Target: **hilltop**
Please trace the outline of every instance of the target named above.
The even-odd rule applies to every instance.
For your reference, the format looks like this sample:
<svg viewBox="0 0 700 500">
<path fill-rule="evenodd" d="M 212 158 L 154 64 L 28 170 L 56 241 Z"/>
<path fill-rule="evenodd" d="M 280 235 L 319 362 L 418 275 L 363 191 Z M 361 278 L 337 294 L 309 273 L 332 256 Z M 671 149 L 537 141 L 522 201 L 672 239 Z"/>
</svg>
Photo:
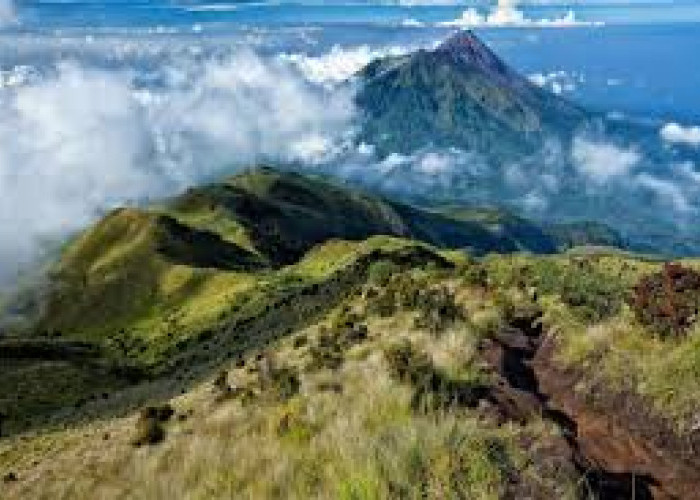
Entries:
<svg viewBox="0 0 700 500">
<path fill-rule="evenodd" d="M 82 340 L 98 337 L 110 332 L 128 330 L 148 330 L 147 337 L 172 328 L 163 318 L 172 317 L 179 330 L 191 330 L 189 310 L 194 318 L 206 314 L 213 318 L 222 312 L 208 294 L 220 293 L 226 296 L 256 280 L 255 275 L 288 272 L 318 246 L 334 240 L 359 242 L 375 236 L 387 236 L 419 242 L 437 249 L 467 251 L 473 254 L 527 252 L 549 254 L 570 248 L 571 244 L 623 246 L 619 238 L 602 239 L 575 226 L 541 227 L 524 219 L 493 211 L 486 212 L 468 208 L 455 208 L 439 211 L 422 209 L 375 196 L 329 180 L 265 168 L 248 171 L 219 183 L 190 189 L 182 195 L 149 208 L 116 210 L 78 237 L 68 247 L 52 272 L 52 287 L 38 329 L 48 332 L 57 332 Z"/>
</svg>

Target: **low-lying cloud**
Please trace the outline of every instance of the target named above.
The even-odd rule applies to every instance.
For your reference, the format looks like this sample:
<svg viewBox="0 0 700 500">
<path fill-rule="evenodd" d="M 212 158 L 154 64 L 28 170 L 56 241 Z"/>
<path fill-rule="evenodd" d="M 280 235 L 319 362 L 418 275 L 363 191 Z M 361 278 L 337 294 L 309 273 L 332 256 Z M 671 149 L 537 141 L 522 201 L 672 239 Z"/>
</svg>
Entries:
<svg viewBox="0 0 700 500">
<path fill-rule="evenodd" d="M 667 205 L 675 211 L 684 214 L 693 210 L 683 190 L 679 184 L 669 179 L 662 179 L 647 173 L 643 173 L 636 176 L 635 181 L 640 187 L 647 189 L 653 193 L 661 202 Z"/>
<path fill-rule="evenodd" d="M 557 95 L 574 92 L 577 88 L 577 84 L 585 82 L 585 78 L 581 75 L 569 73 L 562 70 L 557 71 L 534 73 L 528 77 L 531 82 L 539 87 L 544 88 Z"/>
<path fill-rule="evenodd" d="M 411 50 L 406 47 L 399 46 L 379 48 L 373 48 L 367 45 L 363 45 L 355 48 L 343 48 L 335 45 L 329 52 L 315 57 L 300 53 L 288 54 L 280 54 L 279 59 L 293 63 L 301 71 L 309 81 L 329 88 L 346 82 L 359 72 L 368 64 L 375 59 L 383 57 L 403 55 Z"/>
<path fill-rule="evenodd" d="M 632 148 L 621 147 L 611 143 L 597 140 L 590 140 L 582 137 L 578 137 L 573 140 L 572 155 L 576 169 L 584 176 L 596 183 L 605 183 L 615 178 L 628 175 L 641 161 L 642 157 L 638 151 Z"/>
<path fill-rule="evenodd" d="M 258 161 L 307 162 L 322 161 L 341 148 L 351 130 L 354 111 L 350 90 L 329 93 L 306 79 L 292 65 L 274 58 L 266 59 L 244 51 L 221 60 L 190 62 L 161 69 L 157 86 L 140 86 L 134 72 L 90 68 L 75 62 L 58 64 L 47 73 L 0 88 L 0 280 L 11 279 L 20 267 L 38 257 L 45 245 L 81 228 L 105 210 L 117 205 L 173 194 L 187 186 Z"/>
</svg>

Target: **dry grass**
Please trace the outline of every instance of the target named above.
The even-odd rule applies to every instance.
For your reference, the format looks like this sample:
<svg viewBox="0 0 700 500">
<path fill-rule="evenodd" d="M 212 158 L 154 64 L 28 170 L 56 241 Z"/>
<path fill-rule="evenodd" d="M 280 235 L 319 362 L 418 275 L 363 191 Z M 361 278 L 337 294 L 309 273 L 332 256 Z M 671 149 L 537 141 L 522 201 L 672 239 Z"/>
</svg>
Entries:
<svg viewBox="0 0 700 500">
<path fill-rule="evenodd" d="M 467 316 L 438 334 L 416 328 L 415 311 L 401 311 L 391 317 L 365 316 L 363 299 L 355 298 L 347 305 L 368 327 L 367 338 L 343 347 L 341 363 L 334 369 L 313 367 L 310 358 L 322 331 L 329 332 L 339 311 L 330 314 L 326 321 L 282 339 L 261 353 L 251 353 L 244 366 L 229 366 L 227 380 L 233 389 L 248 388 L 253 398 L 218 397 L 209 382 L 172 401 L 178 415 L 165 425 L 166 439 L 160 445 L 135 448 L 131 445 L 136 417 L 94 423 L 86 427 L 5 442 L 0 445 L 0 472 L 17 471 L 20 481 L 1 485 L 3 498 L 53 499 L 100 498 L 158 499 L 163 498 L 336 498 L 359 499 L 390 498 L 501 498 L 512 475 L 560 498 L 572 498 L 575 488 L 570 476 L 536 457 L 545 454 L 549 435 L 557 432 L 551 425 L 536 421 L 524 427 L 499 427 L 473 410 L 452 408 L 418 413 L 412 406 L 412 388 L 392 378 L 382 351 L 402 339 L 428 355 L 437 368 L 459 380 L 478 380 L 485 375 L 479 369 L 476 352 L 479 339 L 502 320 L 493 293 L 464 285 L 458 278 L 441 279 L 440 285 L 448 287 Z M 692 331 L 686 340 L 662 341 L 638 326 L 625 306 L 617 315 L 598 322 L 585 322 L 554 294 L 539 297 L 548 330 L 558 338 L 558 361 L 589 370 L 591 380 L 626 388 L 631 380 L 637 393 L 650 397 L 659 410 L 674 417 L 682 429 L 695 422 L 700 381 L 700 328 Z M 287 399 L 268 395 L 256 365 L 258 356 L 299 376 L 300 392 Z M 611 258 L 597 263 L 613 273 L 618 262 Z M 635 274 L 649 270 L 651 263 L 628 272 Z M 522 298 L 522 292 L 513 292 L 511 300 Z"/>
<path fill-rule="evenodd" d="M 430 354 L 437 366 L 452 373 L 471 373 L 476 342 L 467 325 L 458 325 L 438 336 L 414 328 L 411 313 L 403 313 L 391 318 L 368 318 L 369 338 L 345 351 L 345 361 L 338 370 L 308 370 L 308 347 L 294 340 L 301 335 L 311 343 L 318 334 L 318 325 L 274 345 L 263 355 L 301 375 L 301 392 L 287 401 L 262 397 L 253 354 L 244 367 L 230 367 L 228 380 L 232 387 L 253 387 L 259 396 L 250 404 L 234 398 L 220 401 L 209 383 L 171 402 L 178 413 L 166 426 L 167 438 L 160 445 L 135 448 L 131 444 L 136 417 L 94 424 L 86 428 L 13 442 L 12 454 L 26 458 L 22 464 L 1 454 L 0 468 L 17 470 L 21 481 L 5 486 L 4 498 L 58 499 L 91 498 L 103 499 L 122 498 L 146 499 L 173 498 L 203 499 L 216 498 L 345 498 L 349 499 L 410 498 L 500 498 L 510 474 L 538 475 L 515 442 L 526 430 L 508 427 L 498 428 L 469 410 L 454 410 L 417 414 L 411 407 L 411 389 L 390 378 L 381 348 L 404 337 Z M 37 466 L 26 461 L 27 457 L 45 457 Z"/>
</svg>

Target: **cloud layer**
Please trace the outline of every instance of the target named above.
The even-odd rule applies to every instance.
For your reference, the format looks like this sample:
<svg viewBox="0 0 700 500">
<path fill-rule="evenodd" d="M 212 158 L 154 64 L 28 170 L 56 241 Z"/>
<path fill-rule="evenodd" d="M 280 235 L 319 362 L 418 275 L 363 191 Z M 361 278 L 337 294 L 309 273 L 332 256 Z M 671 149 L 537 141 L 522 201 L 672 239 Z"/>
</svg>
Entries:
<svg viewBox="0 0 700 500">
<path fill-rule="evenodd" d="M 82 228 L 105 209 L 128 202 L 172 194 L 192 184 L 243 165 L 266 160 L 288 162 L 320 162 L 340 148 L 350 128 L 354 113 L 350 91 L 330 94 L 309 82 L 290 64 L 244 52 L 226 58 L 161 68 L 157 85 L 145 87 L 139 84 L 136 73 L 92 68 L 76 63 L 61 63 L 42 76 L 7 78 L 16 83 L 0 88 L 0 276 L 0 280 L 11 278 L 20 267 L 38 256 L 45 242 L 61 238 L 70 232 Z"/>
<path fill-rule="evenodd" d="M 321 55 L 289 54 L 261 56 L 241 48 L 208 53 L 188 44 L 156 44 L 146 36 L 142 42 L 126 40 L 111 48 L 105 64 L 94 64 L 105 54 L 106 40 L 82 41 L 86 55 L 79 61 L 53 63 L 45 67 L 21 66 L 0 72 L 0 283 L 10 281 L 17 270 L 70 233 L 84 227 L 110 207 L 177 193 L 184 188 L 259 161 L 299 162 L 391 193 L 408 194 L 426 202 L 443 196 L 449 202 L 479 205 L 507 205 L 531 215 L 565 214 L 564 202 L 573 196 L 564 190 L 574 185 L 574 195 L 587 199 L 570 210 L 590 219 L 615 216 L 604 205 L 611 199 L 629 200 L 630 210 L 665 208 L 664 216 L 673 219 L 696 213 L 695 200 L 700 199 L 700 175 L 695 162 L 671 155 L 670 160 L 652 159 L 638 143 L 601 136 L 580 135 L 569 144 L 552 138 L 540 152 L 511 164 L 496 164 L 472 152 L 451 148 L 377 158 L 371 145 L 351 146 L 357 115 L 353 105 L 353 87 L 343 83 L 376 56 L 405 53 L 408 48 L 392 47 L 335 48 Z M 666 142 L 694 144 L 694 127 L 665 127 L 660 134 Z M 541 75 L 538 82 L 548 88 L 576 83 L 576 75 L 555 72 Z"/>
</svg>

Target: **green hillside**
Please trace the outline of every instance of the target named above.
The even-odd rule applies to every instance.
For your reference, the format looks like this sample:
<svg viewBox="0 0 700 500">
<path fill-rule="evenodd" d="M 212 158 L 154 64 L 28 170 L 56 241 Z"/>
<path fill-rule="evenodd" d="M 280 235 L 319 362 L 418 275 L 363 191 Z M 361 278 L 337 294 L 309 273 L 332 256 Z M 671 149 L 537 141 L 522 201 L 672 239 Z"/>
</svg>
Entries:
<svg viewBox="0 0 700 500">
<path fill-rule="evenodd" d="M 480 263 L 455 254 L 440 255 L 408 241 L 381 237 L 362 242 L 332 241 L 313 249 L 295 268 L 297 273 L 317 279 L 310 287 L 294 283 L 289 274 L 259 285 L 260 296 L 221 328 L 172 354 L 168 369 L 151 379 L 116 389 L 103 378 L 91 388 L 107 393 L 82 403 L 64 423 L 0 441 L 0 472 L 4 473 L 3 498 L 166 498 L 184 496 L 190 498 L 546 498 L 690 498 L 698 485 L 694 427 L 700 364 L 697 324 L 673 339 L 638 321 L 625 298 L 640 278 L 659 271 L 660 264 L 607 254 L 560 256 L 491 255 Z M 68 382 L 78 392 L 82 386 Z"/>
<path fill-rule="evenodd" d="M 327 180 L 264 168 L 251 170 L 216 184 L 191 189 L 177 197 L 147 209 L 122 209 L 110 214 L 70 244 L 52 274 L 51 289 L 37 330 L 76 339 L 102 340 L 106 337 L 133 339 L 135 349 L 152 350 L 139 344 L 143 338 L 170 338 L 173 343 L 195 334 L 220 316 L 226 316 L 230 302 L 262 279 L 273 279 L 274 273 L 293 274 L 295 264 L 318 245 L 336 239 L 359 242 L 374 236 L 383 235 L 419 241 L 445 250 L 467 250 L 475 254 L 516 252 L 551 253 L 570 246 L 559 244 L 567 231 L 563 226 L 556 236 L 526 220 L 503 213 L 454 208 L 441 211 L 429 211 L 389 201 Z M 587 238 L 579 232 L 571 241 L 584 246 Z M 309 278 L 301 274 L 298 278 L 303 282 Z"/>
<path fill-rule="evenodd" d="M 117 209 L 68 244 L 52 272 L 44 306 L 34 328 L 0 336 L 0 491 L 2 498 L 359 498 L 661 498 L 686 498 L 697 489 L 697 406 L 700 371 L 697 314 L 700 277 L 697 261 L 675 266 L 592 245 L 574 253 L 548 254 L 558 244 L 551 231 L 504 212 L 460 207 L 429 211 L 392 202 L 323 179 L 265 169 L 255 169 L 143 209 Z M 559 228 L 569 244 L 609 235 L 595 225 Z"/>
</svg>

